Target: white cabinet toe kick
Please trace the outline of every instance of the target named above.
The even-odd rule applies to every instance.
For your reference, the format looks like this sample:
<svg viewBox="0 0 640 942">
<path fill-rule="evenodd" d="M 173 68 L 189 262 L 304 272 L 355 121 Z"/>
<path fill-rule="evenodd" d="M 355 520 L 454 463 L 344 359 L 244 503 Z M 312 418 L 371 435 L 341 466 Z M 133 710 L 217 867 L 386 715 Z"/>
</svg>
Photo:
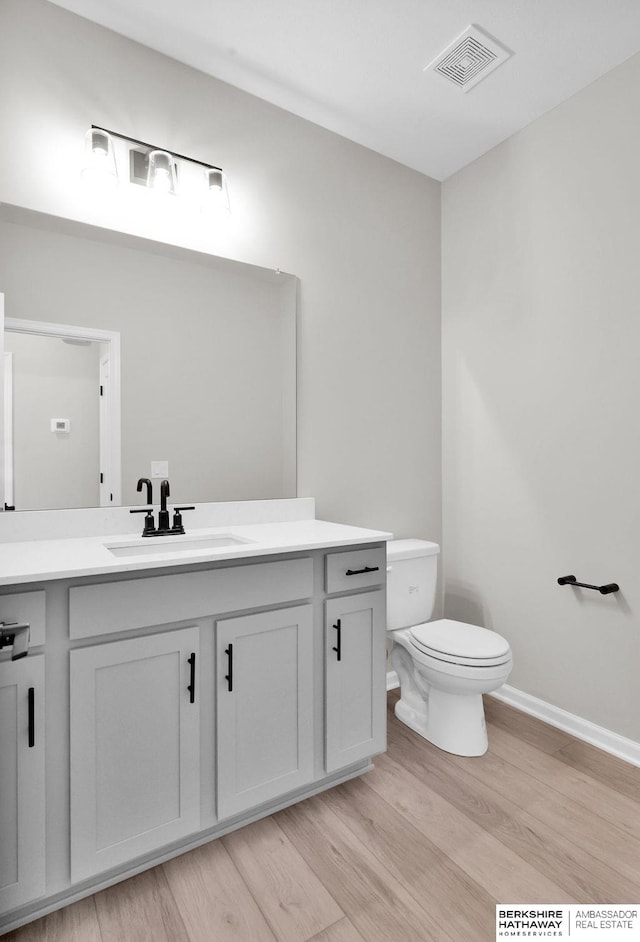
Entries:
<svg viewBox="0 0 640 942">
<path fill-rule="evenodd" d="M 265 557 L 3 587 L 0 591 L 0 621 L 32 620 L 29 655 L 13 661 L 10 651 L 0 651 L 0 932 L 1 934 L 300 800 L 371 769 L 371 758 L 386 748 L 385 588 L 386 566 L 384 541 Z"/>
</svg>

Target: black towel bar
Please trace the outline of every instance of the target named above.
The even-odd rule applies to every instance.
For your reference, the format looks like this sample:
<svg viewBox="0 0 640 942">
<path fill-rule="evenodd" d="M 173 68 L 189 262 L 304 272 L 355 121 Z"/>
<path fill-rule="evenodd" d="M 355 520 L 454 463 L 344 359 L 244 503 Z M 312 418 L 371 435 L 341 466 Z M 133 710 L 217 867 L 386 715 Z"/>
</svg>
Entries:
<svg viewBox="0 0 640 942">
<path fill-rule="evenodd" d="M 559 577 L 557 581 L 559 585 L 564 585 L 568 584 L 573 586 L 586 588 L 596 590 L 604 595 L 614 593 L 619 591 L 619 585 L 616 583 L 611 583 L 599 586 L 578 582 L 574 575 L 567 575 L 569 576 Z"/>
</svg>

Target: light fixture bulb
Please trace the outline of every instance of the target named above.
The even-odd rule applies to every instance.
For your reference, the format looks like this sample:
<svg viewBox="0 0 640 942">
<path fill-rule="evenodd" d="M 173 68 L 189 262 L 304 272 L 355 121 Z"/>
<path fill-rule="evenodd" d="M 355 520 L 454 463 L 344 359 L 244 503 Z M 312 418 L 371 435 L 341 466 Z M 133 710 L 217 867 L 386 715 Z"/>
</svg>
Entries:
<svg viewBox="0 0 640 942">
<path fill-rule="evenodd" d="M 161 192 L 169 192 L 171 183 L 169 173 L 167 169 L 159 166 L 155 171 L 153 182 L 153 188 Z"/>
<path fill-rule="evenodd" d="M 209 190 L 216 192 L 221 192 L 223 185 L 223 175 L 221 170 L 215 169 L 207 169 L 206 173 Z"/>
<path fill-rule="evenodd" d="M 156 192 L 166 194 L 175 194 L 177 190 L 175 165 L 171 154 L 165 151 L 155 150 L 148 155 L 148 163 L 147 186 Z"/>
<path fill-rule="evenodd" d="M 85 157 L 82 172 L 83 180 L 97 187 L 106 187 L 115 185 L 118 179 L 113 142 L 107 131 L 91 127 L 85 136 Z"/>
<path fill-rule="evenodd" d="M 230 209 L 229 196 L 226 176 L 222 170 L 218 168 L 211 168 L 207 167 L 205 170 L 206 194 L 203 204 L 203 211 L 212 210 L 217 213 L 222 212 L 230 213 Z"/>
</svg>

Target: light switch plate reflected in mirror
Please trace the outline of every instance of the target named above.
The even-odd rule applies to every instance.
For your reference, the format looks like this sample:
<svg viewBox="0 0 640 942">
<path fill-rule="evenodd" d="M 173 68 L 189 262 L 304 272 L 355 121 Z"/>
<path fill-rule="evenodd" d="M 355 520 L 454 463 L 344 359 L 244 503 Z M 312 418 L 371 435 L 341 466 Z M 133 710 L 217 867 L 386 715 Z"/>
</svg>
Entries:
<svg viewBox="0 0 640 942">
<path fill-rule="evenodd" d="M 151 478 L 168 478 L 169 474 L 169 463 L 165 460 L 160 461 L 151 461 Z"/>
</svg>

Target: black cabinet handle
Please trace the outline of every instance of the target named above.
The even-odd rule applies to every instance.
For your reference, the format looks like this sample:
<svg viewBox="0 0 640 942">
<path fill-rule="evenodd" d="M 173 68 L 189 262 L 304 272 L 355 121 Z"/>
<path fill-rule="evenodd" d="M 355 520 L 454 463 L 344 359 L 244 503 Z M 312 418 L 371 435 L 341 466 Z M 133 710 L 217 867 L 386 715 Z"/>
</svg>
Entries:
<svg viewBox="0 0 640 942">
<path fill-rule="evenodd" d="M 228 658 L 228 674 L 225 675 L 225 679 L 227 680 L 228 684 L 228 691 L 232 693 L 233 687 L 233 646 L 231 642 L 225 650 L 225 652 Z"/>
<path fill-rule="evenodd" d="M 33 687 L 29 687 L 28 690 L 28 744 L 29 748 L 33 748 L 35 745 L 35 691 Z"/>
<path fill-rule="evenodd" d="M 337 623 L 332 626 L 337 632 L 337 645 L 331 648 L 337 653 L 336 661 L 341 661 L 341 620 L 337 618 Z"/>
<path fill-rule="evenodd" d="M 378 571 L 380 567 L 378 566 L 372 567 L 366 566 L 363 568 L 358 570 L 354 570 L 348 569 L 345 574 L 346 576 L 350 576 Z"/>
<path fill-rule="evenodd" d="M 187 687 L 190 695 L 190 703 L 194 704 L 195 700 L 195 674 L 196 654 L 192 653 L 187 659 L 190 666 L 190 683 Z"/>
</svg>

